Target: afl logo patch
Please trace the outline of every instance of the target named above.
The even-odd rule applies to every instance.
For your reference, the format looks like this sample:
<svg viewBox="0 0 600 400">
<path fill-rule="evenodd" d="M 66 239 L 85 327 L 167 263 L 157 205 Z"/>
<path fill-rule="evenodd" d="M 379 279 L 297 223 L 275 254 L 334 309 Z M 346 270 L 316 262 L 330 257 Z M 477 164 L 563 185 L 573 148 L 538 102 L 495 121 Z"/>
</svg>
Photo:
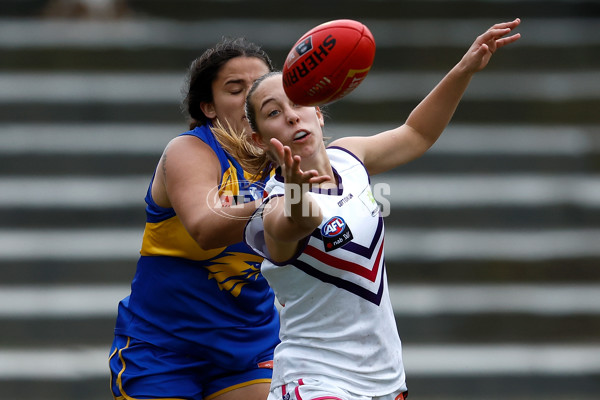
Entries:
<svg viewBox="0 0 600 400">
<path fill-rule="evenodd" d="M 312 41 L 312 36 L 309 36 L 303 41 L 297 44 L 296 48 L 295 49 L 299 56 L 301 56 L 305 54 L 313 48 Z"/>
<path fill-rule="evenodd" d="M 353 236 L 348 226 L 342 217 L 336 216 L 329 219 L 321 228 L 321 234 L 324 245 L 325 251 L 328 252 L 343 246 L 347 242 L 353 239 Z"/>
<path fill-rule="evenodd" d="M 294 49 L 294 51 L 290 52 L 286 61 L 287 65 L 291 66 L 293 64 L 300 58 L 305 54 L 313 49 L 312 40 L 312 36 L 309 36 L 301 42 L 297 43 Z"/>
</svg>

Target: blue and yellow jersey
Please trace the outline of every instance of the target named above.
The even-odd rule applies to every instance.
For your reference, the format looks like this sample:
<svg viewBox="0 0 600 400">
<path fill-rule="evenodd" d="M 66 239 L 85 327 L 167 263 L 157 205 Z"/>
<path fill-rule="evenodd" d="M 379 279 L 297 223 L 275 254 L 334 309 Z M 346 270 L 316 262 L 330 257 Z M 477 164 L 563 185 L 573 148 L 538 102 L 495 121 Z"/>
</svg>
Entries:
<svg viewBox="0 0 600 400">
<path fill-rule="evenodd" d="M 261 258 L 243 242 L 217 249 L 205 250 L 189 235 L 173 209 L 158 206 L 151 197 L 151 183 L 146 196 L 146 223 L 139 260 L 130 295 L 120 302 L 115 333 L 136 338 L 170 350 L 214 360 L 216 364 L 224 367 L 243 370 L 248 366 L 268 359 L 278 341 L 279 321 L 272 291 L 260 273 Z M 261 182 L 252 182 L 236 160 L 223 150 L 211 132 L 210 127 L 206 125 L 181 134 L 195 136 L 211 147 L 219 159 L 222 173 L 221 183 L 215 190 L 215 200 L 228 202 L 232 198 L 250 200 L 262 195 Z"/>
</svg>

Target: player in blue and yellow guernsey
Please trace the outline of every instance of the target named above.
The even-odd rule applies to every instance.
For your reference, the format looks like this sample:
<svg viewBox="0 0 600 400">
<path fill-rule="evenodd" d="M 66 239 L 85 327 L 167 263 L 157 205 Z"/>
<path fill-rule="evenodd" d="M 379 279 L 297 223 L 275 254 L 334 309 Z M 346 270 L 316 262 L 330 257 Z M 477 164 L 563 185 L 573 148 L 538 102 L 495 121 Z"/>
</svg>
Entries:
<svg viewBox="0 0 600 400">
<path fill-rule="evenodd" d="M 279 319 L 272 291 L 260 273 L 261 258 L 242 241 L 243 227 L 262 196 L 262 181 L 256 181 L 244 172 L 239 162 L 225 150 L 227 139 L 216 137 L 211 127 L 216 121 L 247 130 L 243 107 L 246 91 L 256 78 L 272 69 L 270 60 L 257 46 L 244 40 L 226 39 L 192 63 L 187 101 L 194 128 L 178 136 L 169 143 L 159 162 L 146 194 L 146 222 L 139 259 L 130 294 L 119 303 L 114 342 L 110 353 L 111 389 L 115 399 L 169 399 L 264 400 L 267 395 L 272 373 L 273 350 L 278 343 Z"/>
</svg>

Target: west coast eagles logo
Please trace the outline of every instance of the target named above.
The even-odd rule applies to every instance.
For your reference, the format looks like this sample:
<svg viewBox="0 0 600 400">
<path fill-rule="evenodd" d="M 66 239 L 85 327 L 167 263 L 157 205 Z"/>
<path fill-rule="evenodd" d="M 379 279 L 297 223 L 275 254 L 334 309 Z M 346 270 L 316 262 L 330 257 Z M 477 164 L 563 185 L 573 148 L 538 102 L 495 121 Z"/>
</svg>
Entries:
<svg viewBox="0 0 600 400">
<path fill-rule="evenodd" d="M 352 233 L 343 218 L 339 216 L 336 216 L 329 219 L 321 228 L 321 234 L 326 253 L 327 252 L 334 250 L 342 246 L 347 242 L 353 239 Z"/>
<path fill-rule="evenodd" d="M 249 283 L 258 279 L 260 272 L 260 265 L 262 258 L 256 255 L 233 252 L 224 252 L 219 256 L 211 260 L 211 265 L 207 266 L 209 273 L 209 279 L 215 279 L 220 289 L 230 292 L 235 297 L 239 297 L 243 287 Z"/>
</svg>

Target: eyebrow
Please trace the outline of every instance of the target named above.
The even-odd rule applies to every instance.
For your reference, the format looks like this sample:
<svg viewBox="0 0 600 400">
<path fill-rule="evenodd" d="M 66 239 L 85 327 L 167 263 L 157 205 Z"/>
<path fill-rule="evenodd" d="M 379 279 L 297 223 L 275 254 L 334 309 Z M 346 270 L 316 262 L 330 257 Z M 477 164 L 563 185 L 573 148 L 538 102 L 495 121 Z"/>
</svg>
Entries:
<svg viewBox="0 0 600 400">
<path fill-rule="evenodd" d="M 233 84 L 243 84 L 245 83 L 243 79 L 234 79 L 226 81 L 225 80 L 224 86 L 225 86 Z"/>
<path fill-rule="evenodd" d="M 269 103 L 275 101 L 275 98 L 271 97 L 273 98 L 268 98 L 264 101 L 263 102 L 261 105 L 259 110 L 261 110 Z"/>
</svg>

